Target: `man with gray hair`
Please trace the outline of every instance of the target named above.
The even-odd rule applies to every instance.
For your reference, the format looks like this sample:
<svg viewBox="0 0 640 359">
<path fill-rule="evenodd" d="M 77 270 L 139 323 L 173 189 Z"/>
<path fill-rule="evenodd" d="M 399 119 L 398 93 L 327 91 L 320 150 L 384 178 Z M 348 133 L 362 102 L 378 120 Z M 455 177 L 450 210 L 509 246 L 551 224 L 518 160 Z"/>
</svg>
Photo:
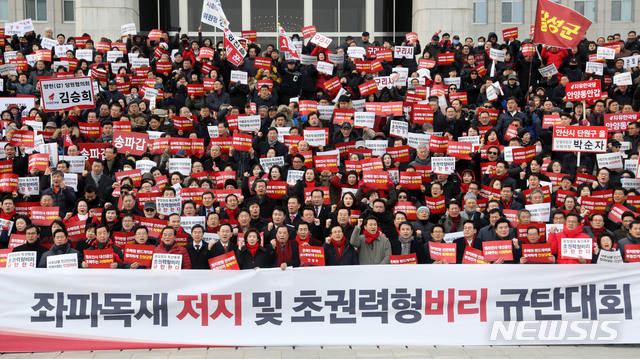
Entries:
<svg viewBox="0 0 640 359">
<path fill-rule="evenodd" d="M 427 144 L 420 144 L 417 149 L 416 155 L 415 159 L 411 162 L 410 161 L 409 166 L 430 166 L 431 164 L 431 160 L 429 156 L 429 148 Z"/>
<path fill-rule="evenodd" d="M 66 214 L 72 211 L 74 207 L 76 199 L 75 193 L 73 189 L 65 186 L 63 172 L 57 170 L 52 172 L 51 177 L 51 187 L 47 189 L 43 192 L 43 195 L 48 194 L 52 196 L 55 206 L 59 207 L 60 218 L 65 218 Z"/>
<path fill-rule="evenodd" d="M 482 228 L 482 219 L 484 216 L 482 212 L 477 211 L 477 196 L 472 192 L 467 192 L 463 198 L 464 202 L 464 210 L 460 212 L 461 219 L 462 217 L 461 223 L 464 223 L 464 221 L 469 220 L 473 221 L 476 228 Z"/>
</svg>

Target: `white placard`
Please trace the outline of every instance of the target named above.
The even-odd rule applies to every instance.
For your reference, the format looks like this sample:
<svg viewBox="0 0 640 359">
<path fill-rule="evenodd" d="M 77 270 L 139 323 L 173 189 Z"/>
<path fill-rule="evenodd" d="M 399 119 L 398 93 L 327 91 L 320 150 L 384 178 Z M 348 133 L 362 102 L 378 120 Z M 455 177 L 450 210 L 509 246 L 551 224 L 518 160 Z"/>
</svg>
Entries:
<svg viewBox="0 0 640 359">
<path fill-rule="evenodd" d="M 0 65 L 0 76 L 5 76 L 12 75 L 17 76 L 17 72 L 16 67 L 14 63 L 9 63 L 11 64 L 6 64 Z"/>
<path fill-rule="evenodd" d="M 447 243 L 453 243 L 454 240 L 460 238 L 464 238 L 464 232 L 462 231 L 458 231 L 460 232 L 454 232 L 445 234 L 443 241 Z"/>
<path fill-rule="evenodd" d="M 603 75 L 604 64 L 600 62 L 587 62 L 586 64 L 585 73 L 588 74 L 593 74 L 601 76 Z"/>
<path fill-rule="evenodd" d="M 243 71 L 231 70 L 230 78 L 230 82 L 232 83 L 236 83 L 237 82 L 243 84 L 248 84 L 248 76 L 247 72 Z"/>
<path fill-rule="evenodd" d="M 550 215 L 550 203 L 542 203 L 540 204 L 530 204 L 525 206 L 526 209 L 530 211 L 531 215 L 531 222 L 548 222 Z"/>
<path fill-rule="evenodd" d="M 206 217 L 204 216 L 182 216 L 181 218 L 180 225 L 183 230 L 187 233 L 191 234 L 192 228 L 197 224 L 201 224 L 204 228 L 206 224 Z"/>
<path fill-rule="evenodd" d="M 182 211 L 182 198 L 178 197 L 158 197 L 155 201 L 157 208 L 157 213 L 161 215 L 168 216 L 175 213 L 180 214 Z"/>
<path fill-rule="evenodd" d="M 36 259 L 37 255 L 37 251 L 23 251 L 17 252 L 8 253 L 6 265 L 6 268 L 13 269 L 21 269 L 36 268 L 37 266 Z"/>
<path fill-rule="evenodd" d="M 78 174 L 74 173 L 64 173 L 64 180 L 63 180 L 65 187 L 67 187 L 71 188 L 75 191 L 77 192 L 78 182 Z"/>
<path fill-rule="evenodd" d="M 491 48 L 490 51 L 490 59 L 495 60 L 499 62 L 505 62 L 506 50 L 500 50 L 495 48 Z"/>
<path fill-rule="evenodd" d="M 395 67 L 392 69 L 392 73 L 396 73 L 400 76 L 396 79 L 395 84 L 399 84 L 403 86 L 407 84 L 408 76 L 409 76 L 408 71 L 410 69 L 403 67 Z"/>
<path fill-rule="evenodd" d="M 36 55 L 34 54 L 28 54 L 30 55 L 26 55 L 27 62 L 28 66 L 34 67 L 33 66 L 35 65 L 36 61 Z"/>
<path fill-rule="evenodd" d="M 207 126 L 208 133 L 210 137 L 211 138 L 215 138 L 219 137 L 218 126 L 216 125 L 209 125 L 211 126 Z"/>
<path fill-rule="evenodd" d="M 68 162 L 69 164 L 69 171 L 72 173 L 81 173 L 84 171 L 85 167 L 85 160 L 84 156 L 59 156 L 60 161 L 64 160 Z"/>
<path fill-rule="evenodd" d="M 315 65 L 319 62 L 318 61 L 316 56 L 306 55 L 302 54 L 301 57 L 300 63 L 303 65 L 310 65 L 317 66 Z"/>
<path fill-rule="evenodd" d="M 394 49 L 394 58 L 398 59 L 403 58 L 413 58 L 414 56 L 414 47 L 412 46 L 395 46 Z"/>
<path fill-rule="evenodd" d="M 375 125 L 375 113 L 371 112 L 355 112 L 354 117 L 354 127 L 364 127 L 373 128 Z"/>
<path fill-rule="evenodd" d="M 42 38 L 40 44 L 43 49 L 47 49 L 50 50 L 55 46 L 58 44 L 56 40 L 47 38 Z"/>
<path fill-rule="evenodd" d="M 632 172 L 637 176 L 637 170 L 638 160 L 635 160 L 625 159 L 624 164 L 624 170 L 628 170 Z"/>
<path fill-rule="evenodd" d="M 364 111 L 365 107 L 365 99 L 360 99 L 358 100 L 352 100 L 353 108 L 358 112 Z"/>
<path fill-rule="evenodd" d="M 580 257 L 589 260 L 592 258 L 593 248 L 593 240 L 590 238 L 560 238 L 560 244 L 559 253 L 561 257 L 566 259 L 569 258 L 577 259 Z"/>
<path fill-rule="evenodd" d="M 403 121 L 392 120 L 390 124 L 390 135 L 403 138 L 407 138 L 408 133 L 409 129 L 409 125 L 407 122 Z"/>
<path fill-rule="evenodd" d="M 298 170 L 292 170 L 290 169 L 287 174 L 287 184 L 290 186 L 294 186 L 298 182 L 297 181 L 302 179 L 304 175 L 304 171 Z"/>
<path fill-rule="evenodd" d="M 110 65 L 111 69 L 111 73 L 115 75 L 119 73 L 119 71 L 121 68 L 125 68 L 125 70 L 128 66 L 128 64 L 126 63 L 121 63 L 111 62 Z"/>
<path fill-rule="evenodd" d="M 78 253 L 67 253 L 69 254 L 51 255 L 47 257 L 47 268 L 52 269 L 78 269 Z"/>
<path fill-rule="evenodd" d="M 275 156 L 277 157 L 261 158 L 259 160 L 260 164 L 263 168 L 266 173 L 268 173 L 271 167 L 276 166 L 284 166 L 285 162 L 284 157 L 282 156 Z"/>
<path fill-rule="evenodd" d="M 146 100 L 152 100 L 150 99 L 156 100 L 159 93 L 157 89 L 153 88 L 147 88 L 145 87 L 144 89 L 145 91 L 143 99 Z"/>
<path fill-rule="evenodd" d="M 158 166 L 158 165 L 155 161 L 149 160 L 137 160 L 136 163 L 136 169 L 140 169 L 141 170 L 141 174 L 149 173 L 151 169 L 152 168 Z"/>
<path fill-rule="evenodd" d="M 149 130 L 146 132 L 149 136 L 149 140 L 153 140 L 161 137 L 164 133 L 165 132 L 157 131 L 151 131 Z"/>
<path fill-rule="evenodd" d="M 600 264 L 604 263 L 607 264 L 618 264 L 623 263 L 623 260 L 620 251 L 616 249 L 617 250 L 611 251 L 606 251 L 601 249 L 598 253 L 598 258 L 597 263 Z"/>
<path fill-rule="evenodd" d="M 308 142 L 310 147 L 315 147 L 324 146 L 328 143 L 326 141 L 325 131 L 311 130 L 305 129 L 304 131 L 303 129 L 303 134 L 304 140 Z"/>
<path fill-rule="evenodd" d="M 640 59 L 640 55 L 636 55 L 632 56 L 620 58 L 618 58 L 624 61 L 624 68 L 631 68 L 638 67 L 639 61 Z"/>
<path fill-rule="evenodd" d="M 151 268 L 153 270 L 181 270 L 182 262 L 182 255 L 178 254 L 154 253 Z"/>
<path fill-rule="evenodd" d="M 319 115 L 319 119 L 324 120 L 331 120 L 335 107 L 330 105 L 318 105 L 317 108 Z"/>
<path fill-rule="evenodd" d="M 354 47 L 352 46 L 347 48 L 347 54 L 349 58 L 359 59 L 363 59 L 366 55 L 366 49 L 363 47 Z"/>
<path fill-rule="evenodd" d="M 599 60 L 605 59 L 606 60 L 611 60 L 615 58 L 615 49 L 601 46 L 598 46 L 596 59 Z"/>
<path fill-rule="evenodd" d="M 379 91 L 380 91 L 385 88 L 389 88 L 390 89 L 394 87 L 395 86 L 395 82 L 392 76 L 386 76 L 382 77 L 378 77 L 374 78 L 374 82 L 375 81 Z"/>
<path fill-rule="evenodd" d="M 558 71 L 555 65 L 555 64 L 552 63 L 547 66 L 539 69 L 539 71 L 542 77 L 550 77 L 555 75 L 559 72 Z"/>
<path fill-rule="evenodd" d="M 107 61 L 108 62 L 114 62 L 119 58 L 123 58 L 124 56 L 124 55 L 123 51 L 119 51 L 111 50 L 107 52 L 107 57 L 106 55 Z"/>
<path fill-rule="evenodd" d="M 312 38 L 310 42 L 322 48 L 328 48 L 328 47 L 332 41 L 332 39 L 325 36 L 317 32 L 316 33 Z"/>
<path fill-rule="evenodd" d="M 385 153 L 388 146 L 388 141 L 386 140 L 366 140 L 365 143 L 365 147 L 372 150 L 372 155 L 375 156 L 381 156 Z"/>
<path fill-rule="evenodd" d="M 73 51 L 74 49 L 73 45 L 67 44 L 63 45 L 58 45 L 54 46 L 54 50 L 55 54 L 58 58 L 64 58 L 68 57 L 66 55 L 67 51 Z"/>
<path fill-rule="evenodd" d="M 125 24 L 121 25 L 121 34 L 122 36 L 131 35 L 136 35 L 137 33 L 136 24 L 134 23 L 128 23 L 130 24 Z"/>
<path fill-rule="evenodd" d="M 130 59 L 131 67 L 134 68 L 138 68 L 149 67 L 150 61 L 149 63 L 149 58 L 140 58 L 136 57 L 138 58 L 132 58 Z"/>
<path fill-rule="evenodd" d="M 429 145 L 430 138 L 431 134 L 427 133 L 421 133 L 423 134 L 409 132 L 407 136 L 407 145 L 408 145 L 412 148 L 417 149 L 421 145 Z"/>
<path fill-rule="evenodd" d="M 620 179 L 622 187 L 628 189 L 636 189 L 640 188 L 640 179 L 630 178 L 622 178 Z"/>
<path fill-rule="evenodd" d="M 460 89 L 461 85 L 461 78 L 459 77 L 454 77 L 452 78 L 445 78 L 444 81 L 445 85 L 449 86 L 450 85 L 452 84 L 455 85 L 457 89 Z"/>
<path fill-rule="evenodd" d="M 619 169 L 623 169 L 622 153 L 618 152 L 613 152 L 611 153 L 600 153 L 596 154 L 598 167 L 602 168 L 606 167 L 611 170 Z"/>
<path fill-rule="evenodd" d="M 455 170 L 455 157 L 431 157 L 431 164 L 433 173 L 442 174 L 453 174 Z"/>
<path fill-rule="evenodd" d="M 4 59 L 5 63 L 7 63 L 12 60 L 15 60 L 17 57 L 17 51 L 8 51 L 4 53 Z"/>
<path fill-rule="evenodd" d="M 261 124 L 260 115 L 253 115 L 251 116 L 240 116 L 237 118 L 238 122 L 238 129 L 241 131 L 252 132 L 259 131 Z"/>
<path fill-rule="evenodd" d="M 613 76 L 613 83 L 618 86 L 629 86 L 633 84 L 632 79 L 632 77 L 630 72 L 625 72 Z"/>
<path fill-rule="evenodd" d="M 173 173 L 173 172 L 177 171 L 184 175 L 184 176 L 188 176 L 190 174 L 191 168 L 191 159 L 189 158 L 170 158 L 169 161 L 169 173 Z"/>
<path fill-rule="evenodd" d="M 40 177 L 18 177 L 18 193 L 22 195 L 28 195 L 30 196 L 35 195 L 39 195 L 40 191 Z"/>
<path fill-rule="evenodd" d="M 344 54 L 337 54 L 329 53 L 328 56 L 328 60 L 331 62 L 335 64 L 339 64 L 344 62 L 345 58 Z"/>
<path fill-rule="evenodd" d="M 77 49 L 76 52 L 76 58 L 79 60 L 85 60 L 90 62 L 94 59 L 92 59 L 93 54 L 93 50 L 89 49 Z"/>
<path fill-rule="evenodd" d="M 323 61 L 318 61 L 316 67 L 319 73 L 324 73 L 329 75 L 333 74 L 334 66 L 332 63 Z"/>
</svg>

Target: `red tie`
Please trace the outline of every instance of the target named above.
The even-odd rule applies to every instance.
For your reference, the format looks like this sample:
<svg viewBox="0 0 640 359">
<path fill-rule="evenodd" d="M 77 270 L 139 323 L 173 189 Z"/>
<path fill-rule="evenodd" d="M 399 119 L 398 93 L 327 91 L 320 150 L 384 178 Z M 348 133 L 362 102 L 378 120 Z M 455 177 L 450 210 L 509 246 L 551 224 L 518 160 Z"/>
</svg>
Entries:
<svg viewBox="0 0 640 359">
<path fill-rule="evenodd" d="M 290 215 L 291 219 L 292 224 L 293 223 L 295 216 L 296 215 Z"/>
</svg>

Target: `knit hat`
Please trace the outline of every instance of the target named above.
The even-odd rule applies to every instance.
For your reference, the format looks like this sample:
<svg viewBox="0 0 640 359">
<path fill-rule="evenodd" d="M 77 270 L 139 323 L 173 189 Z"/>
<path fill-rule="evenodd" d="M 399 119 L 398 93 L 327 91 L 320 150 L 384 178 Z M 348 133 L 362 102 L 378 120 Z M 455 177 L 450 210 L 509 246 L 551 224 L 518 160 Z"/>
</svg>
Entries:
<svg viewBox="0 0 640 359">
<path fill-rule="evenodd" d="M 477 200 L 477 196 L 472 192 L 467 192 L 464 197 L 464 201 L 467 201 L 469 199 Z"/>
<path fill-rule="evenodd" d="M 418 214 L 422 211 L 426 211 L 428 215 L 429 213 L 429 208 L 426 206 L 422 206 L 418 208 L 416 213 Z"/>
</svg>

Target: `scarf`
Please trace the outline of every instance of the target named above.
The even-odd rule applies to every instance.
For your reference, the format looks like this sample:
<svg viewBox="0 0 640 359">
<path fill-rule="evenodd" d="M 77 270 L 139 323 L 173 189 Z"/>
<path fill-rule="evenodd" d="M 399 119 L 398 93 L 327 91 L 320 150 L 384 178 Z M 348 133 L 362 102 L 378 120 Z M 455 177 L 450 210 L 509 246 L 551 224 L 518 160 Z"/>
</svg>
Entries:
<svg viewBox="0 0 640 359">
<path fill-rule="evenodd" d="M 346 238 L 344 235 L 340 241 L 331 240 L 331 243 L 334 248 L 335 249 L 339 259 L 340 261 L 342 257 L 343 256 L 346 243 Z"/>
<path fill-rule="evenodd" d="M 592 230 L 595 236 L 595 238 L 597 238 L 604 232 L 605 228 L 606 227 L 599 228 L 601 229 L 596 229 L 592 227 Z"/>
<path fill-rule="evenodd" d="M 92 171 L 91 170 L 91 175 L 93 179 L 96 184 L 96 186 L 99 182 L 103 174 L 102 172 L 101 174 L 97 175 Z"/>
<path fill-rule="evenodd" d="M 370 244 L 371 243 L 375 240 L 382 234 L 380 230 L 379 228 L 375 234 L 371 234 L 367 231 L 365 229 L 364 234 L 366 239 L 366 243 Z"/>
<path fill-rule="evenodd" d="M 410 254 L 410 251 L 411 243 L 413 240 L 413 236 L 411 236 L 408 238 L 404 238 L 401 236 L 398 237 L 398 238 L 401 244 L 401 255 L 406 255 Z"/>
<path fill-rule="evenodd" d="M 485 143 L 485 147 L 490 148 L 488 147 L 495 146 L 500 146 L 500 144 L 498 140 L 494 140 L 496 141 L 488 141 L 486 145 Z"/>
<path fill-rule="evenodd" d="M 315 180 L 314 180 L 310 182 L 305 180 L 306 188 L 315 188 L 316 186 Z"/>
<path fill-rule="evenodd" d="M 475 210 L 471 211 L 470 211 L 465 208 L 464 212 L 466 213 L 469 218 L 470 219 L 472 220 L 476 213 L 476 211 Z"/>
<path fill-rule="evenodd" d="M 162 244 L 166 251 L 169 252 L 171 252 L 169 251 L 173 248 L 173 244 L 169 246 L 168 246 L 163 242 Z"/>
<path fill-rule="evenodd" d="M 247 241 L 246 246 L 247 248 L 252 255 L 252 256 L 256 257 L 255 256 L 260 245 L 259 242 L 255 242 L 257 243 L 253 245 L 248 244 L 248 242 Z"/>
<path fill-rule="evenodd" d="M 458 228 L 461 221 L 461 217 L 459 216 L 457 217 L 450 217 L 452 221 L 453 225 L 452 224 L 451 232 L 456 232 Z"/>
<path fill-rule="evenodd" d="M 297 234 L 295 239 L 299 247 L 301 246 L 305 243 L 309 244 L 310 238 L 310 237 L 305 240 L 302 240 Z"/>
<path fill-rule="evenodd" d="M 234 210 L 233 211 L 231 210 L 227 207 L 226 211 L 229 218 L 230 219 L 236 219 L 237 213 L 238 215 L 239 208 L 237 208 Z"/>
<path fill-rule="evenodd" d="M 287 240 L 284 246 L 283 246 L 278 243 L 277 243 L 276 247 L 276 251 L 277 263 L 279 267 L 282 263 L 287 261 L 291 259 L 292 255 L 292 247 L 289 241 Z"/>
<path fill-rule="evenodd" d="M 510 174 L 506 173 L 502 175 L 496 175 L 495 178 L 499 179 L 502 183 L 507 177 L 508 179 L 509 175 Z"/>
<path fill-rule="evenodd" d="M 69 250 L 70 246 L 70 245 L 67 241 L 67 243 L 60 245 L 55 245 L 51 247 L 51 251 L 55 254 L 58 255 L 66 253 Z"/>
<path fill-rule="evenodd" d="M 268 145 L 270 147 L 274 147 L 277 141 L 277 139 L 273 141 L 267 139 Z"/>
<path fill-rule="evenodd" d="M 6 214 L 3 209 L 1 212 L 0 210 L 0 218 L 6 220 L 11 220 L 13 216 L 14 213 L 15 215 L 15 212 L 11 214 Z"/>
</svg>

